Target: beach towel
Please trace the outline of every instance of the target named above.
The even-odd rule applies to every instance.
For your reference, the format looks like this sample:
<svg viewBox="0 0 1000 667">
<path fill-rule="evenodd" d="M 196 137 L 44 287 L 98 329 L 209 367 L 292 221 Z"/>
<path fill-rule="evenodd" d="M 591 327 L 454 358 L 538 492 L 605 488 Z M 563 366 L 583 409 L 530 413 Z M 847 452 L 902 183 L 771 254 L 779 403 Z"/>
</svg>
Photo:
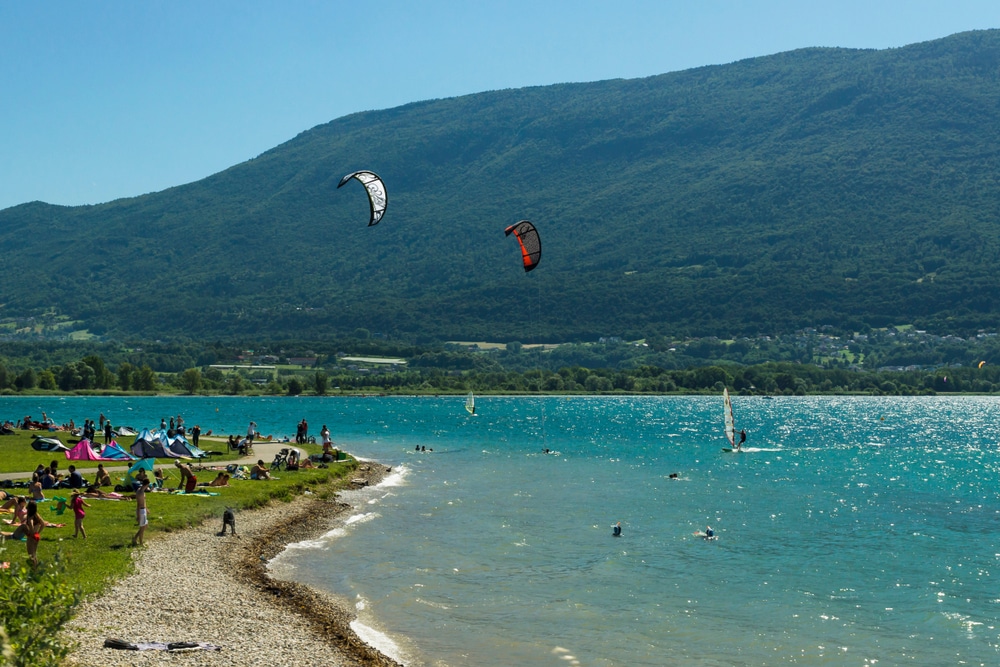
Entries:
<svg viewBox="0 0 1000 667">
<path fill-rule="evenodd" d="M 63 514 L 66 508 L 67 499 L 59 496 L 55 496 L 51 499 L 56 502 L 58 505 L 50 506 L 50 510 L 59 515 Z"/>
</svg>

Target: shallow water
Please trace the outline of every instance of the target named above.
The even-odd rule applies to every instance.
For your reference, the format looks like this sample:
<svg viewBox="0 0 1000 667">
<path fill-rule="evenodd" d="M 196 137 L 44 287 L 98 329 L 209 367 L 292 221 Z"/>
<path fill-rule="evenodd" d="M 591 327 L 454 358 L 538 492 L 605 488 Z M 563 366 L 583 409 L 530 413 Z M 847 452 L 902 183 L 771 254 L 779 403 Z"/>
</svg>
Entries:
<svg viewBox="0 0 1000 667">
<path fill-rule="evenodd" d="M 176 412 L 215 431 L 240 432 L 253 417 L 263 433 L 290 434 L 304 416 L 315 433 L 324 422 L 351 452 L 395 466 L 389 484 L 356 493 L 362 511 L 324 538 L 290 548 L 271 564 L 275 572 L 345 596 L 358 604 L 359 630 L 409 665 L 936 665 L 1000 663 L 1000 592 L 995 580 L 998 570 L 1000 400 L 992 398 L 736 398 L 736 426 L 747 428 L 749 452 L 723 454 L 721 398 L 634 397 L 612 398 L 479 398 L 475 418 L 464 413 L 464 397 L 432 398 L 0 399 L 0 417 L 48 414 L 59 421 L 104 413 L 117 422 L 147 427 Z M 720 539 L 706 542 L 692 533 L 712 525 Z M 610 536 L 616 520 L 625 528 L 621 539 Z"/>
</svg>

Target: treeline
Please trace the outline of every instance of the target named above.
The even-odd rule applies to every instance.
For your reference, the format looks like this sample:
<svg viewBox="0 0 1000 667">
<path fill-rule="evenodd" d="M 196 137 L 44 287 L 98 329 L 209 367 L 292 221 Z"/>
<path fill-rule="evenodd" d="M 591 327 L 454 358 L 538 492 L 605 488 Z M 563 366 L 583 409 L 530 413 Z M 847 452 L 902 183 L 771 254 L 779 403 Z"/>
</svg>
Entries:
<svg viewBox="0 0 1000 667">
<path fill-rule="evenodd" d="M 346 369 L 303 371 L 281 370 L 276 373 L 252 368 L 224 371 L 217 368 L 189 368 L 177 373 L 156 373 L 147 365 L 135 366 L 125 361 L 111 371 L 98 356 L 90 355 L 80 360 L 37 371 L 29 368 L 13 375 L 0 363 L 0 392 L 156 392 L 185 394 L 276 395 L 322 395 L 346 393 L 395 393 L 416 394 L 439 393 L 580 393 L 600 394 L 623 393 L 656 394 L 721 392 L 724 387 L 744 395 L 868 394 L 873 395 L 931 395 L 941 393 L 1000 393 L 1000 366 L 942 368 L 933 370 L 891 371 L 863 371 L 784 362 L 772 362 L 748 366 L 732 365 L 713 365 L 684 369 L 671 369 L 647 365 L 626 369 L 589 369 L 581 366 L 520 371 L 495 368 L 445 371 L 437 368 L 413 368 L 401 371 L 367 372 Z"/>
<path fill-rule="evenodd" d="M 577 366 L 551 371 L 547 370 L 449 373 L 441 372 L 410 372 L 369 377 L 354 375 L 331 376 L 328 380 L 342 390 L 425 393 L 429 392 L 456 393 L 470 391 L 485 393 L 640 393 L 644 394 L 721 392 L 725 387 L 746 395 L 866 394 L 871 395 L 931 395 L 939 393 L 1000 393 L 1000 368 L 953 368 L 928 371 L 857 371 L 837 368 L 827 369 L 805 364 L 785 363 L 765 363 L 752 366 L 706 366 L 681 370 L 672 370 L 654 366 L 645 366 L 624 370 L 589 369 Z"/>
</svg>

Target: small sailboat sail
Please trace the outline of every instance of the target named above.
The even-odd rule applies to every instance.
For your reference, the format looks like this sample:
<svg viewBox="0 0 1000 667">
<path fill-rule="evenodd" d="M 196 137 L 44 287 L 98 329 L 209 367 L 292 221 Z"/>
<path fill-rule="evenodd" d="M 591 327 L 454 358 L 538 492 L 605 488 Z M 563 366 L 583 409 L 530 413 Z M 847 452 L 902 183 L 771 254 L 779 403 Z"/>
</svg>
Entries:
<svg viewBox="0 0 1000 667">
<path fill-rule="evenodd" d="M 475 398 L 473 393 L 469 392 L 466 399 L 465 406 L 470 415 L 475 415 Z"/>
<path fill-rule="evenodd" d="M 731 447 L 735 447 L 735 424 L 733 414 L 731 399 L 727 388 L 724 388 L 724 407 L 725 435 Z"/>
</svg>

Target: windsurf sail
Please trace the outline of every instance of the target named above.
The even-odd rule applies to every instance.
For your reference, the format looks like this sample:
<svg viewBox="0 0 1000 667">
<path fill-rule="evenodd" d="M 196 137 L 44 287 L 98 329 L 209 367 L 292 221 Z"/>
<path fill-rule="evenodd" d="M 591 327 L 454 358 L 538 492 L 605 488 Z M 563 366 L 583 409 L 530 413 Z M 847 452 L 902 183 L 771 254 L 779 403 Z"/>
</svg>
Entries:
<svg viewBox="0 0 1000 667">
<path fill-rule="evenodd" d="M 729 442 L 731 447 L 735 447 L 735 424 L 733 414 L 731 399 L 727 388 L 724 388 L 724 409 L 725 431 L 726 438 Z"/>
<path fill-rule="evenodd" d="M 465 409 L 469 412 L 470 416 L 475 414 L 475 398 L 473 393 L 469 392 L 467 396 L 465 404 Z"/>
</svg>

